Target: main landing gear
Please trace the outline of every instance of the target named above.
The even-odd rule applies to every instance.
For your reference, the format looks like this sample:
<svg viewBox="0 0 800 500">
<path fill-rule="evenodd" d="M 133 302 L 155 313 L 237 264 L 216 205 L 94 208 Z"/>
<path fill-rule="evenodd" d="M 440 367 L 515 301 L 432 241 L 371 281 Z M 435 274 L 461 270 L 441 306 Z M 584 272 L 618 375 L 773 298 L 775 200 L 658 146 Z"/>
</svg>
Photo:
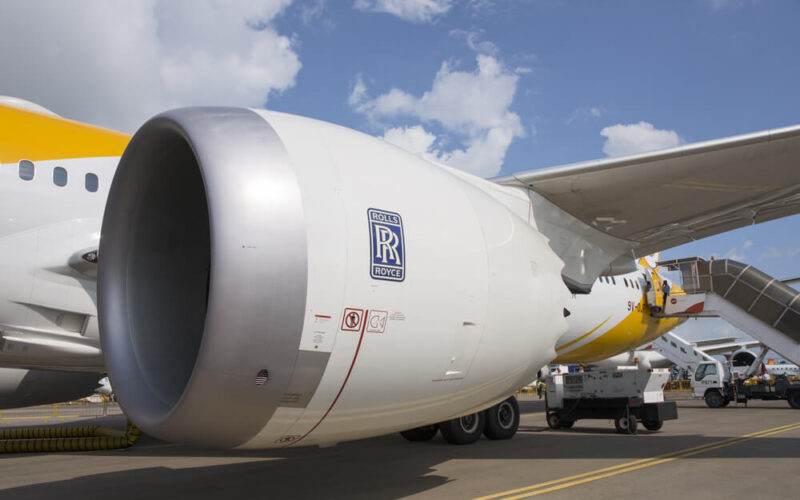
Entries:
<svg viewBox="0 0 800 500">
<path fill-rule="evenodd" d="M 483 411 L 450 420 L 437 424 L 420 427 L 401 432 L 402 436 L 409 441 L 427 441 L 431 439 L 440 431 L 445 440 L 451 444 L 461 445 L 474 443 L 483 435 L 492 440 L 503 440 L 512 438 L 518 429 L 520 416 L 519 407 L 516 397 L 512 396 L 502 402 Z"/>
</svg>

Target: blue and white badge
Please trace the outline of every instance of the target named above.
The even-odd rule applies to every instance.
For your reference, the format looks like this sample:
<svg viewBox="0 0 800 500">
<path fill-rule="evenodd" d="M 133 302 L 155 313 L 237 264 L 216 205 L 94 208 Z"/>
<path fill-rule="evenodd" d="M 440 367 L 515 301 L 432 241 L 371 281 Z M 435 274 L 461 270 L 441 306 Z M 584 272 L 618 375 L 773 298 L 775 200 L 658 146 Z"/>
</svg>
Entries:
<svg viewBox="0 0 800 500">
<path fill-rule="evenodd" d="M 401 216 L 397 213 L 370 208 L 368 212 L 368 217 L 371 239 L 371 261 L 370 276 L 375 279 L 402 282 L 405 277 L 405 259 L 403 226 Z"/>
</svg>

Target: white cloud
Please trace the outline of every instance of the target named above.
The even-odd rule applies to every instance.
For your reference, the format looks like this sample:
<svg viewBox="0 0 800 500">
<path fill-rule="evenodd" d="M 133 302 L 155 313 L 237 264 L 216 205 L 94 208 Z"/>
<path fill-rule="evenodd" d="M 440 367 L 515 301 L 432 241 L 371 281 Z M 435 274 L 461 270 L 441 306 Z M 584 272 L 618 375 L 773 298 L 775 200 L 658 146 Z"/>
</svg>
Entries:
<svg viewBox="0 0 800 500">
<path fill-rule="evenodd" d="M 432 22 L 436 17 L 447 13 L 452 7 L 452 0 L 355 0 L 354 7 L 358 10 L 386 13 L 391 14 L 408 21 L 417 22 Z"/>
<path fill-rule="evenodd" d="M 428 132 L 420 125 L 408 127 L 396 127 L 388 130 L 383 134 L 383 139 L 390 143 L 415 154 L 436 158 L 436 152 L 432 149 L 437 138 L 434 134 Z"/>
<path fill-rule="evenodd" d="M 582 108 L 578 108 L 573 111 L 569 118 L 565 121 L 566 125 L 569 125 L 577 119 L 580 118 L 584 119 L 591 118 L 597 118 L 601 117 L 604 113 L 603 109 L 599 107 L 586 107 Z"/>
<path fill-rule="evenodd" d="M 680 144 L 682 140 L 674 130 L 658 130 L 650 123 L 642 121 L 637 124 L 619 124 L 603 128 L 600 135 L 607 137 L 602 150 L 605 154 L 612 157 L 628 155 L 674 147 Z"/>
<path fill-rule="evenodd" d="M 335 24 L 328 12 L 327 0 L 316 0 L 310 3 L 306 3 L 301 6 L 300 15 L 302 21 L 305 26 L 310 26 L 316 23 L 318 23 L 329 33 L 333 31 Z"/>
<path fill-rule="evenodd" d="M 438 121 L 447 128 L 467 132 L 496 127 L 505 127 L 511 129 L 516 133 L 522 133 L 519 117 L 508 109 L 513 100 L 519 76 L 507 70 L 495 57 L 480 55 L 477 58 L 477 70 L 472 72 L 454 70 L 451 63 L 444 62 L 435 77 L 431 89 L 418 98 L 399 89 L 394 88 L 372 100 L 362 102 L 356 109 L 372 117 L 406 115 L 416 116 L 425 121 Z"/>
<path fill-rule="evenodd" d="M 515 137 L 526 135 L 519 116 L 509 109 L 513 101 L 519 76 L 508 69 L 492 56 L 478 54 L 476 71 L 457 71 L 452 63 L 444 62 L 435 77 L 431 89 L 418 97 L 396 88 L 370 99 L 362 80 L 358 80 L 348 100 L 357 111 L 364 114 L 374 121 L 404 117 L 414 117 L 425 123 L 438 123 L 448 133 L 457 135 L 465 147 L 447 152 L 427 150 L 428 153 L 453 166 L 483 176 L 492 176 L 499 172 L 508 147 Z"/>
<path fill-rule="evenodd" d="M 748 260 L 748 256 L 749 250 L 753 249 L 755 243 L 751 240 L 746 240 L 740 245 L 735 247 L 728 250 L 723 256 L 723 258 L 731 259 L 737 261 L 741 262 L 745 262 Z"/>
<path fill-rule="evenodd" d="M 465 149 L 458 149 L 448 153 L 441 153 L 440 160 L 452 166 L 483 177 L 489 177 L 499 174 L 507 150 L 517 133 L 509 128 L 499 127 L 492 127 L 484 134 L 472 137 Z"/>
<path fill-rule="evenodd" d="M 456 29 L 458 30 L 451 30 L 450 35 L 457 38 L 463 38 L 466 42 L 469 48 L 473 51 L 480 54 L 496 55 L 499 51 L 498 47 L 493 42 L 485 40 L 481 40 L 482 32 L 476 31 L 471 31 Z"/>
<path fill-rule="evenodd" d="M 781 248 L 774 246 L 770 246 L 757 257 L 759 261 L 778 259 L 793 259 L 800 255 L 800 248 Z"/>
<path fill-rule="evenodd" d="M 467 9 L 471 12 L 473 16 L 478 17 L 483 17 L 492 14 L 495 8 L 495 0 L 469 0 L 466 4 Z"/>
<path fill-rule="evenodd" d="M 353 88 L 348 98 L 348 104 L 353 107 L 357 107 L 367 99 L 367 89 L 365 84 L 361 75 L 360 74 L 356 76 L 356 81 L 353 86 Z"/>
<path fill-rule="evenodd" d="M 0 86 L 4 93 L 25 98 L 43 105 L 67 117 L 124 130 L 133 130 L 150 116 L 167 108 L 188 105 L 218 105 L 263 106 L 271 94 L 292 86 L 301 64 L 289 38 L 278 33 L 271 23 L 292 0 L 239 0 L 227 2 L 196 2 L 188 0 L 126 0 L 111 2 L 100 0 L 73 2 L 31 0 L 24 2 L 0 2 L 0 68 Z"/>
<path fill-rule="evenodd" d="M 724 258 L 734 260 L 740 262 L 746 261 L 746 255 L 735 248 L 728 250 L 724 256 Z"/>
</svg>

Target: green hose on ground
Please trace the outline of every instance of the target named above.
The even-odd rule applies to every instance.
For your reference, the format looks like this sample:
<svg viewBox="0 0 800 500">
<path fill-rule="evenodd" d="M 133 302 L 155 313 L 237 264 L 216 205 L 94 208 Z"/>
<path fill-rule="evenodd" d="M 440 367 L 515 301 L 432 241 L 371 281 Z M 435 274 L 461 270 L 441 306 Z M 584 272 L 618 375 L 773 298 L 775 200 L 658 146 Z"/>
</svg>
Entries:
<svg viewBox="0 0 800 500">
<path fill-rule="evenodd" d="M 106 450 L 127 448 L 133 445 L 141 435 L 141 431 L 128 421 L 125 431 L 105 428 L 98 425 L 73 427 L 34 427 L 0 430 L 0 453 L 58 452 L 65 451 L 87 451 Z"/>
</svg>

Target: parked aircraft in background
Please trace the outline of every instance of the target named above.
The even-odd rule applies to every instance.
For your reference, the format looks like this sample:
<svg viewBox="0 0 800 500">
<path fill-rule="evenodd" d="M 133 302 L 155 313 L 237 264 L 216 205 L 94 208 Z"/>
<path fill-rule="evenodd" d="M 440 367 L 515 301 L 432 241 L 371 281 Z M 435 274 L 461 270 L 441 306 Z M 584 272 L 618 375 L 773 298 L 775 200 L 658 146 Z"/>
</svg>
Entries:
<svg viewBox="0 0 800 500">
<path fill-rule="evenodd" d="M 374 138 L 329 124 L 281 113 L 227 108 L 183 109 L 160 115 L 143 126 L 133 138 L 29 110 L 0 105 L 0 261 L 7 280 L 0 291 L 0 329 L 5 340 L 0 365 L 31 369 L 106 370 L 127 415 L 146 432 L 167 439 L 227 446 L 260 447 L 333 443 L 447 421 L 452 435 L 473 436 L 485 426 L 495 429 L 506 398 L 552 359 L 601 359 L 641 344 L 677 320 L 651 321 L 642 298 L 649 271 L 637 269 L 635 259 L 687 241 L 797 212 L 800 173 L 793 168 L 800 153 L 800 127 L 686 146 L 667 151 L 535 171 L 489 181 L 421 159 Z M 592 290 L 620 302 L 587 327 L 579 303 Z M 99 362 L 98 325 L 93 305 L 96 285 L 104 360 Z M 720 178 L 733 188 L 697 197 Z M 661 206 L 668 190 L 670 206 Z"/>
</svg>

